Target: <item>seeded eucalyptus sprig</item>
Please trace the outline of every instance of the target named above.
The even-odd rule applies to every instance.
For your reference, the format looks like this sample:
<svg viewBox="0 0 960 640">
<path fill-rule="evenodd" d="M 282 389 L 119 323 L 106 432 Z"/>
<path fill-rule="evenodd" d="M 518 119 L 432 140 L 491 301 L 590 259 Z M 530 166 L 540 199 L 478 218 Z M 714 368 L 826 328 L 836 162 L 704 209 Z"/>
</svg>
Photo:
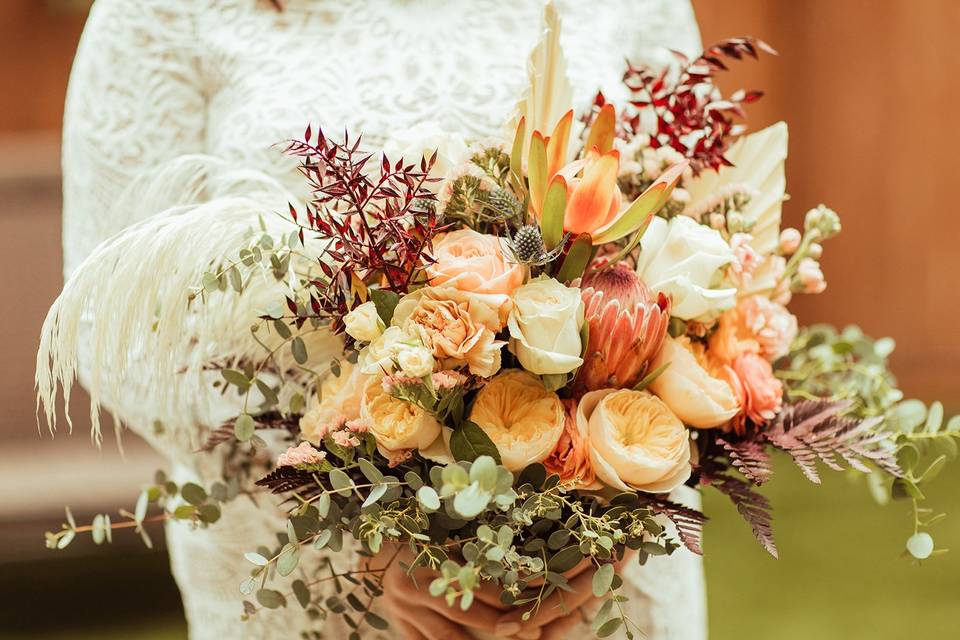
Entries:
<svg viewBox="0 0 960 640">
<path fill-rule="evenodd" d="M 279 534 L 280 546 L 274 549 L 261 548 L 246 555 L 254 567 L 240 590 L 254 599 L 243 604 L 248 617 L 263 608 L 284 607 L 292 595 L 311 616 L 345 615 L 350 626 L 366 623 L 377 625 L 384 621 L 371 615 L 370 606 L 379 594 L 382 574 L 372 574 L 365 563 L 353 571 L 337 573 L 321 561 L 317 570 L 303 564 L 304 557 L 321 549 L 340 550 L 347 535 L 359 542 L 361 555 L 387 553 L 389 548 L 408 548 L 415 559 L 404 568 L 427 567 L 439 572 L 429 587 L 431 595 L 444 598 L 448 605 L 469 609 L 479 588 L 488 583 L 499 587 L 503 602 L 523 608 L 525 618 L 533 617 L 552 593 L 571 588 L 564 573 L 586 560 L 592 565 L 594 595 L 608 598 L 596 618 L 597 635 L 610 635 L 623 626 L 631 635 L 637 626 L 627 617 L 613 563 L 634 552 L 642 563 L 652 555 L 669 554 L 679 546 L 669 535 L 653 506 L 636 493 L 624 493 L 605 500 L 575 491 L 536 463 L 516 477 L 491 456 L 481 455 L 448 464 L 435 464 L 414 454 L 392 468 L 363 442 L 359 451 L 324 442 L 327 457 L 317 470 L 283 467 L 257 483 L 294 500 L 286 532 Z M 351 595 L 332 602 L 314 585 L 331 580 L 343 580 Z M 273 582 L 292 574 L 299 566 L 302 575 L 286 588 Z M 470 455 L 474 447 L 450 442 L 455 455 Z M 688 514 L 689 526 L 696 526 L 696 518 Z"/>
<path fill-rule="evenodd" d="M 78 525 L 70 509 L 66 507 L 66 521 L 58 532 L 45 533 L 46 546 L 51 549 L 64 549 L 76 538 L 77 534 L 90 533 L 95 544 L 112 543 L 114 530 L 133 528 L 148 548 L 152 548 L 152 542 L 145 525 L 172 520 L 188 522 L 198 527 L 205 527 L 215 523 L 222 517 L 220 504 L 234 498 L 240 492 L 237 483 L 213 483 L 209 492 L 195 483 L 178 484 L 167 478 L 163 471 L 156 471 L 154 484 L 143 489 L 132 512 L 124 509 L 119 510 L 120 520 L 114 520 L 107 514 L 96 514 L 89 525 Z M 147 515 L 152 504 L 159 508 L 159 513 Z"/>
</svg>

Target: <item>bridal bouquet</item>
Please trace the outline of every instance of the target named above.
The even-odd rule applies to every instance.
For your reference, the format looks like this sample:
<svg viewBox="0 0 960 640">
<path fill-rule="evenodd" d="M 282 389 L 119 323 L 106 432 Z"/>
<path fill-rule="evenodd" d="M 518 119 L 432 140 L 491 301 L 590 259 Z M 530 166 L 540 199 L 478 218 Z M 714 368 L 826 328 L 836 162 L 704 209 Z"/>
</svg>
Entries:
<svg viewBox="0 0 960 640">
<path fill-rule="evenodd" d="M 232 447 L 236 475 L 211 487 L 179 486 L 161 474 L 128 518 L 141 531 L 150 502 L 160 503 L 165 517 L 212 525 L 219 517 L 219 503 L 233 497 L 278 433 L 287 448 L 255 484 L 287 499 L 289 523 L 276 548 L 250 546 L 250 577 L 240 586 L 246 616 L 297 602 L 317 617 L 344 614 L 353 628 L 386 626 L 370 605 L 383 590 L 381 569 L 292 578 L 303 557 L 318 550 L 339 551 L 349 537 L 369 556 L 408 557 L 405 568 L 431 567 L 430 594 L 466 610 L 480 588 L 499 590 L 501 601 L 533 616 L 550 593 L 571 589 L 570 571 L 589 571 L 592 594 L 606 599 L 594 619 L 598 636 L 632 630 L 617 564 L 670 553 L 682 546 L 699 555 L 703 513 L 670 498 L 680 486 L 714 488 L 730 498 L 764 548 L 776 556 L 769 503 L 756 489 L 772 475 L 771 452 L 788 453 L 812 482 L 819 482 L 818 465 L 864 473 L 875 495 L 913 500 L 914 527 L 906 549 L 917 560 L 935 554 L 927 528 L 940 516 L 918 506 L 923 484 L 955 453 L 960 420 L 943 423 L 942 406 L 903 401 L 885 364 L 893 342 L 868 339 L 857 328 L 799 327 L 787 306 L 794 295 L 819 293 L 827 287 L 818 262 L 825 242 L 841 231 L 837 213 L 822 205 L 808 211 L 802 229 L 780 228 L 788 131 L 783 123 L 742 136 L 742 108 L 761 94 L 743 91 L 725 98 L 711 82 L 726 60 L 754 57 L 767 46 L 750 38 L 727 40 L 662 72 L 629 66 L 623 78 L 631 100 L 619 112 L 599 94 L 587 113 L 574 113 L 553 29 L 530 58 L 531 85 L 504 140 L 472 141 L 418 131 L 410 148 L 371 154 L 349 135 L 336 139 L 310 129 L 288 145 L 313 193 L 312 201 L 290 206 L 283 235 L 256 229 L 239 255 L 224 257 L 191 294 L 192 304 L 223 304 L 267 283 L 282 292 L 251 328 L 266 357 L 208 365 L 220 371 L 222 391 L 242 397 L 244 411 L 212 434 L 205 448 Z M 47 541 L 62 548 L 81 530 L 107 539 L 113 526 L 105 515 L 86 528 L 71 521 Z M 347 586 L 329 599 L 314 588 L 329 578 Z"/>
</svg>

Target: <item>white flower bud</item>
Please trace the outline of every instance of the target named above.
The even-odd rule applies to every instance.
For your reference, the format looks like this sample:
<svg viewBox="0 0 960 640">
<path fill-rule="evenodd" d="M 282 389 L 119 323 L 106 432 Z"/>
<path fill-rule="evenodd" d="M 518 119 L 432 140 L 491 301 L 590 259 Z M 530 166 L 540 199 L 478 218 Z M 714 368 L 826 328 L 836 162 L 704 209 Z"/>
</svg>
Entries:
<svg viewBox="0 0 960 640">
<path fill-rule="evenodd" d="M 800 231 L 794 228 L 784 228 L 781 232 L 779 241 L 780 251 L 785 255 L 791 255 L 797 251 L 801 242 L 802 238 Z"/>
<path fill-rule="evenodd" d="M 803 287 L 803 292 L 810 294 L 820 293 L 825 290 L 826 284 L 824 276 L 818 262 L 811 258 L 804 258 L 799 262 L 797 275 Z"/>
<path fill-rule="evenodd" d="M 434 368 L 434 359 L 430 351 L 424 347 L 409 347 L 401 350 L 397 356 L 397 362 L 401 370 L 406 374 L 415 377 L 421 378 L 431 374 Z"/>
<path fill-rule="evenodd" d="M 371 300 L 355 308 L 343 318 L 346 333 L 358 341 L 371 342 L 375 340 L 383 333 L 385 326 L 380 318 L 375 305 Z"/>
</svg>

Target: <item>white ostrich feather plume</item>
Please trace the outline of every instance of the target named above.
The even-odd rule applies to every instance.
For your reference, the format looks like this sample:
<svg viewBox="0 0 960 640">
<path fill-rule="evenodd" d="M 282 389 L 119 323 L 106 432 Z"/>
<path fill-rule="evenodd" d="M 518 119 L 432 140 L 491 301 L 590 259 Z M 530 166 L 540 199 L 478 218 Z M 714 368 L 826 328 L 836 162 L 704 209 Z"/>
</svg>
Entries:
<svg viewBox="0 0 960 640">
<path fill-rule="evenodd" d="M 221 161 L 205 156 L 185 156 L 136 181 L 117 205 L 158 212 L 99 245 L 71 275 L 43 324 L 37 360 L 36 389 L 51 433 L 55 430 L 58 389 L 62 387 L 65 404 L 69 403 L 73 383 L 79 377 L 91 395 L 92 437 L 100 444 L 100 408 L 102 403 L 126 422 L 130 417 L 116 414 L 116 405 L 132 406 L 137 419 L 161 420 L 173 416 L 187 421 L 205 413 L 199 405 L 220 394 L 209 386 L 212 376 L 203 367 L 212 361 L 228 364 L 238 360 L 262 361 L 267 353 L 251 338 L 250 327 L 268 306 L 280 300 L 285 286 L 267 274 L 239 295 L 232 291 L 208 293 L 206 302 L 197 299 L 188 304 L 188 293 L 200 283 L 203 275 L 251 244 L 250 232 L 262 217 L 268 233 L 287 236 L 293 227 L 272 212 L 283 210 L 291 196 L 274 180 L 258 172 L 227 170 Z M 329 341 L 329 335 L 310 337 Z"/>
<path fill-rule="evenodd" d="M 691 181 L 687 187 L 690 197 L 687 210 L 696 210 L 718 193 L 730 185 L 744 185 L 752 190 L 753 196 L 741 212 L 746 220 L 754 223 L 750 232 L 753 237 L 752 247 L 762 255 L 769 255 L 776 250 L 779 239 L 782 203 L 785 198 L 785 180 L 784 165 L 787 155 L 788 131 L 786 123 L 779 122 L 760 131 L 743 137 L 733 144 L 725 155 L 735 165 L 721 168 L 719 172 L 707 171 Z"/>
</svg>

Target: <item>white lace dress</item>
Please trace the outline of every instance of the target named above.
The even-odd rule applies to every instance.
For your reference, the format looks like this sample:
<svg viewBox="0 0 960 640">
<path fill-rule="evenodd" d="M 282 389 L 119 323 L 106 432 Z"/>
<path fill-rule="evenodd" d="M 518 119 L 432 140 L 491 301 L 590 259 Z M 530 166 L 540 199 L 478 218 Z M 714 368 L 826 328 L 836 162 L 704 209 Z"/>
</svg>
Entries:
<svg viewBox="0 0 960 640">
<path fill-rule="evenodd" d="M 396 133 L 428 120 L 471 139 L 499 135 L 524 85 L 526 57 L 540 35 L 541 0 L 286 0 L 283 12 L 264 0 L 98 0 L 94 5 L 77 54 L 67 98 L 63 154 L 65 291 L 45 328 L 37 383 L 46 399 L 75 375 L 108 410 L 167 456 L 177 478 L 208 482 L 219 476 L 219 458 L 193 453 L 204 429 L 237 411 L 237 398 L 210 393 L 209 376 L 196 363 L 244 353 L 257 300 L 198 311 L 182 309 L 186 287 L 264 211 L 278 211 L 306 196 L 292 161 L 273 145 L 302 133 L 308 121 L 332 131 L 362 132 L 368 148 L 381 147 Z M 248 569 L 242 557 L 254 540 L 271 545 L 282 521 L 242 499 L 227 505 L 220 523 L 202 532 L 173 524 L 166 529 L 172 567 L 181 591 L 192 638 L 291 638 L 306 623 L 299 607 L 269 612 L 242 623 L 238 586 Z M 668 59 L 667 47 L 696 54 L 701 46 L 693 14 L 687 0 L 616 0 L 577 2 L 558 2 L 563 24 L 562 40 L 578 105 L 585 106 L 599 88 L 614 100 L 623 95 L 618 81 L 626 58 L 660 65 Z M 700 559 L 684 551 L 628 570 L 625 581 L 634 617 L 652 639 L 696 640 L 705 637 L 704 594 Z M 346 637 L 340 624 L 332 619 L 324 630 L 325 637 Z M 345 551 L 336 561 L 349 565 L 352 555 Z M 157 324 L 182 330 L 154 332 Z"/>
</svg>

